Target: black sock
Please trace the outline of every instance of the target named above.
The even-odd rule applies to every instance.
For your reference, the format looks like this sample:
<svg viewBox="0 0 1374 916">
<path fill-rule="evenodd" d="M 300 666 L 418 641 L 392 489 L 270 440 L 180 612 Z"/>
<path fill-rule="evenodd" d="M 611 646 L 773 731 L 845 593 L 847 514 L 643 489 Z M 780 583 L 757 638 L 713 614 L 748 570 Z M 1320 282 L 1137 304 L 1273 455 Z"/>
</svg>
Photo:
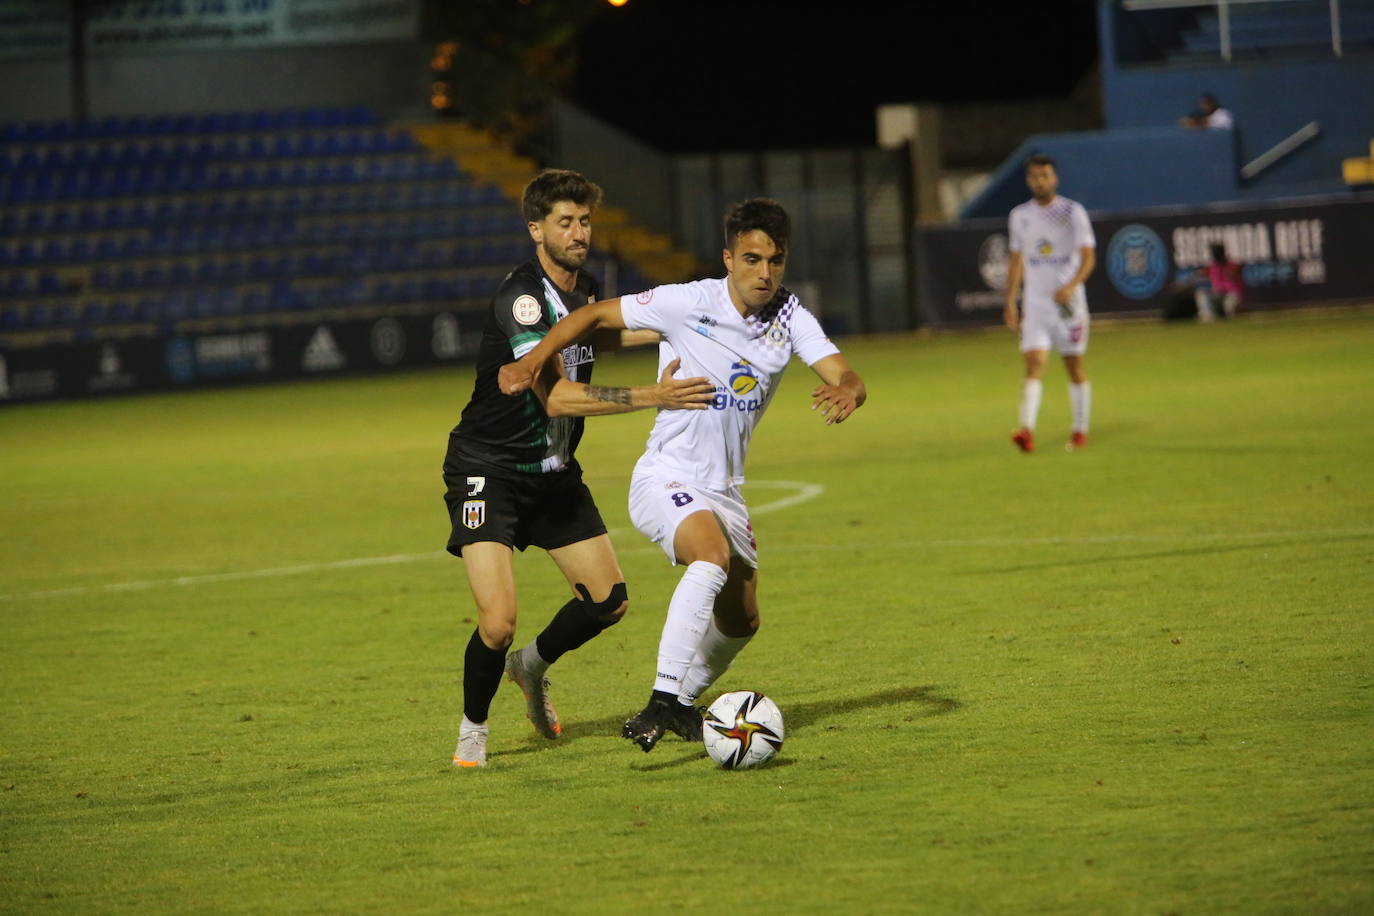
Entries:
<svg viewBox="0 0 1374 916">
<path fill-rule="evenodd" d="M 658 703 L 678 705 L 678 698 L 676 694 L 672 694 L 661 690 L 654 690 L 651 695 L 650 704 Z"/>
<path fill-rule="evenodd" d="M 463 682 L 464 692 L 464 713 L 469 722 L 481 724 L 488 718 L 490 704 L 498 688 L 504 669 L 506 650 L 496 650 L 487 647 L 482 640 L 479 631 L 475 629 L 465 651 Z"/>
<path fill-rule="evenodd" d="M 535 640 L 537 651 L 544 661 L 551 664 L 564 654 L 581 646 L 600 633 L 607 625 L 589 616 L 580 599 L 573 599 L 563 606 Z"/>
</svg>

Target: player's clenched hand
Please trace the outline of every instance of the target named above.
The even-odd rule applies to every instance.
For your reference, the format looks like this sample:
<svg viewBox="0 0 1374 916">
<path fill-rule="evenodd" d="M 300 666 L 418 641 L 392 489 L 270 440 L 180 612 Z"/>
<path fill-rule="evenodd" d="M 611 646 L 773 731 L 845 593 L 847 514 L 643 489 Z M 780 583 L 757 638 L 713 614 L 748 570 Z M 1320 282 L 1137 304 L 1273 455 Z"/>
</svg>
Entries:
<svg viewBox="0 0 1374 916">
<path fill-rule="evenodd" d="M 665 368 L 655 388 L 655 400 L 658 406 L 668 409 L 706 409 L 715 397 L 715 389 L 708 379 L 701 377 L 685 379 L 675 379 L 672 374 L 680 367 L 681 359 L 674 359 Z"/>
<path fill-rule="evenodd" d="M 820 411 L 827 425 L 840 423 L 856 410 L 859 404 L 854 392 L 843 386 L 838 385 L 820 384 L 812 392 L 813 402 L 811 409 Z"/>
<path fill-rule="evenodd" d="M 521 360 L 506 364 L 501 366 L 498 374 L 498 382 L 500 389 L 504 394 L 511 395 L 519 394 L 530 389 L 534 380 L 536 367 L 532 365 L 527 365 L 527 360 Z"/>
</svg>

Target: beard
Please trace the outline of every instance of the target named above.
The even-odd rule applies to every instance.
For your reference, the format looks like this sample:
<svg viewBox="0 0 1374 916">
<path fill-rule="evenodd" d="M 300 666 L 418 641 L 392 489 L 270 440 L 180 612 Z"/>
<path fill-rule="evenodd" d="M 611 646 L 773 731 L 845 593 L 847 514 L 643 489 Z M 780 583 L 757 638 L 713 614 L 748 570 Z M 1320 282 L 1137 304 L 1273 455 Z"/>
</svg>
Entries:
<svg viewBox="0 0 1374 916">
<path fill-rule="evenodd" d="M 557 248 L 546 243 L 546 250 L 550 259 L 561 268 L 570 271 L 578 271 L 584 264 L 588 255 L 588 247 L 580 247 L 575 249 L 563 248 Z"/>
</svg>

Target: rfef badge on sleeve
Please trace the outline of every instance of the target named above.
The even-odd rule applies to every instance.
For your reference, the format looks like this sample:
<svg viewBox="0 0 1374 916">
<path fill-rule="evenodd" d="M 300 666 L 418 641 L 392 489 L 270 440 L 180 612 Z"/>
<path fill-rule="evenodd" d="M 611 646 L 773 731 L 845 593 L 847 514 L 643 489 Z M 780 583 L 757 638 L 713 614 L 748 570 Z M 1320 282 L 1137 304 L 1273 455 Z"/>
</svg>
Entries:
<svg viewBox="0 0 1374 916">
<path fill-rule="evenodd" d="M 536 324 L 541 319 L 541 306 L 537 299 L 530 295 L 526 294 L 520 296 L 514 300 L 512 307 L 513 316 L 518 323 L 528 326 Z"/>
</svg>

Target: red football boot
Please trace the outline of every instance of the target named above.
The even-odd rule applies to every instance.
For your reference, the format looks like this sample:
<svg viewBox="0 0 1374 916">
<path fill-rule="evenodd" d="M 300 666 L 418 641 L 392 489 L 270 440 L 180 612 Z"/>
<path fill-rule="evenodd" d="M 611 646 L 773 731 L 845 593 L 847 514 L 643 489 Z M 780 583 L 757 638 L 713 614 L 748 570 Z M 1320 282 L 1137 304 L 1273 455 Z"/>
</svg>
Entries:
<svg viewBox="0 0 1374 916">
<path fill-rule="evenodd" d="M 1032 431 L 1026 428 L 1021 428 L 1011 437 L 1012 441 L 1016 445 L 1024 452 L 1029 453 L 1033 451 L 1034 446 Z"/>
<path fill-rule="evenodd" d="M 1085 433 L 1074 431 L 1067 446 L 1068 451 L 1074 451 L 1086 447 L 1087 438 Z"/>
</svg>

